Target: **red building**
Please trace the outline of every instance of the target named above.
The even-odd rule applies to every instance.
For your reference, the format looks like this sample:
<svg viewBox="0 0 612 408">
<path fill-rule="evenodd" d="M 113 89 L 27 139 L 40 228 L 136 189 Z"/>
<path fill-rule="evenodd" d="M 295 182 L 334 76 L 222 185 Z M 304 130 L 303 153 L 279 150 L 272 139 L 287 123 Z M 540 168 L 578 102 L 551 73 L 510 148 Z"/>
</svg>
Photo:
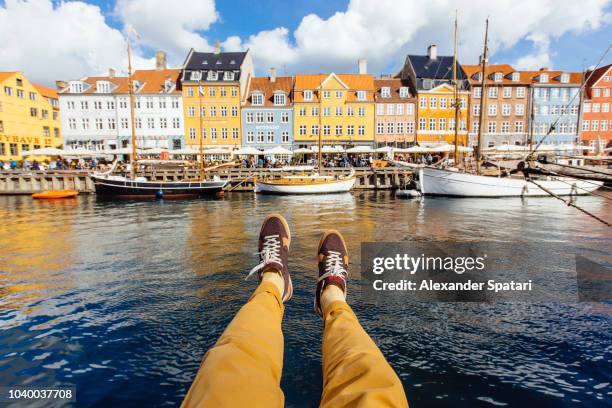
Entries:
<svg viewBox="0 0 612 408">
<path fill-rule="evenodd" d="M 581 139 L 583 144 L 593 147 L 595 154 L 601 153 L 603 149 L 612 145 L 612 113 L 611 109 L 612 101 L 612 63 L 593 71 L 587 71 L 586 75 L 587 81 L 585 85 L 582 110 Z"/>
</svg>

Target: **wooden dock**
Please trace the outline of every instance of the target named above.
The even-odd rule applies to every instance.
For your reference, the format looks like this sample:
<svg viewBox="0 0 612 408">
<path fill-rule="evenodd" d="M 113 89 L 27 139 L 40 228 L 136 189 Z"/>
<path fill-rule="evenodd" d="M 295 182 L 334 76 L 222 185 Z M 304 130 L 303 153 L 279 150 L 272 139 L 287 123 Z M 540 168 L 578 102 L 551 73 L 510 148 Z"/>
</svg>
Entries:
<svg viewBox="0 0 612 408">
<path fill-rule="evenodd" d="M 88 171 L 63 170 L 50 172 L 37 172 L 33 171 L 25 172 L 0 172 L 0 195 L 9 195 L 30 194 L 47 190 L 73 189 L 83 193 L 94 193 L 95 189 Z M 411 179 L 412 173 L 409 169 L 391 168 L 355 168 L 357 178 L 354 190 L 392 190 L 403 186 Z M 282 171 L 278 169 L 262 169 L 226 168 L 206 171 L 207 178 L 218 177 L 231 180 L 226 189 L 228 191 L 254 191 L 253 180 L 274 174 L 279 175 L 292 175 L 299 174 L 298 170 Z M 143 176 L 151 180 L 164 181 L 177 181 L 198 178 L 197 170 L 189 169 L 187 170 L 152 170 L 139 173 L 139 176 Z M 339 175 L 349 174 L 350 168 L 334 168 L 325 170 L 324 174 Z"/>
</svg>

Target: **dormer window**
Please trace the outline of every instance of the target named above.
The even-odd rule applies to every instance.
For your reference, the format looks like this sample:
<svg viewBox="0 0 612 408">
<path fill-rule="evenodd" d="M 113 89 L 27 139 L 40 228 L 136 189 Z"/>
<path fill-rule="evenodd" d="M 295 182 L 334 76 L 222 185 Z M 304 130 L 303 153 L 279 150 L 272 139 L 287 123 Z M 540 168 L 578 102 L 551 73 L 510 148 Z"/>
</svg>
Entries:
<svg viewBox="0 0 612 408">
<path fill-rule="evenodd" d="M 70 92 L 73 93 L 82 93 L 83 91 L 83 83 L 79 82 L 72 82 L 70 85 Z"/>
<path fill-rule="evenodd" d="M 99 93 L 110 93 L 110 83 L 107 81 L 97 81 L 96 84 L 96 92 Z"/>
<path fill-rule="evenodd" d="M 391 94 L 390 89 L 390 87 L 382 87 L 381 90 L 381 96 L 384 98 L 389 98 Z"/>
<path fill-rule="evenodd" d="M 215 81 L 218 80 L 218 75 L 217 71 L 211 71 L 213 70 L 209 71 L 208 70 L 207 76 L 207 80 L 211 81 Z"/>
<path fill-rule="evenodd" d="M 164 83 L 164 88 L 165 92 L 170 92 L 173 86 L 173 82 L 169 79 L 166 79 Z"/>
<path fill-rule="evenodd" d="M 208 61 L 207 60 L 203 60 L 202 63 L 202 65 L 208 65 Z"/>
<path fill-rule="evenodd" d="M 190 80 L 194 81 L 198 81 L 202 79 L 201 71 L 192 71 L 190 76 Z"/>
<path fill-rule="evenodd" d="M 258 91 L 252 93 L 252 105 L 257 106 L 262 106 L 264 103 L 264 94 Z"/>
<path fill-rule="evenodd" d="M 518 72 L 513 72 L 511 78 L 513 82 L 518 82 L 520 79 L 520 73 Z"/>
<path fill-rule="evenodd" d="M 565 73 L 561 75 L 560 80 L 561 83 L 568 83 L 569 81 L 569 74 Z"/>
<path fill-rule="evenodd" d="M 541 74 L 539 78 L 539 82 L 542 83 L 547 83 L 549 79 L 549 78 L 548 74 Z"/>
<path fill-rule="evenodd" d="M 361 90 L 359 91 L 357 91 L 357 100 L 361 101 L 365 101 L 366 99 L 366 92 Z"/>
<path fill-rule="evenodd" d="M 472 77 L 477 81 L 481 81 L 481 73 L 477 73 Z"/>
<path fill-rule="evenodd" d="M 304 91 L 303 92 L 304 100 L 311 101 L 313 97 L 313 92 L 310 90 L 306 90 Z"/>
<path fill-rule="evenodd" d="M 223 63 L 219 60 L 217 60 L 216 63 L 216 65 L 220 65 Z"/>
<path fill-rule="evenodd" d="M 423 88 L 428 90 L 432 88 L 432 80 L 428 79 L 424 79 L 423 82 Z"/>
<path fill-rule="evenodd" d="M 494 81 L 497 82 L 501 82 L 503 77 L 502 73 L 500 72 L 496 72 L 494 75 Z"/>
<path fill-rule="evenodd" d="M 226 81 L 233 81 L 234 79 L 234 72 L 228 71 L 226 71 L 225 70 L 223 79 Z"/>
<path fill-rule="evenodd" d="M 401 98 L 405 98 L 409 96 L 408 87 L 401 87 L 399 90 L 399 95 Z"/>
<path fill-rule="evenodd" d="M 138 92 L 138 88 L 139 89 L 141 85 L 140 81 L 135 80 L 132 84 L 133 88 L 133 92 Z"/>
<path fill-rule="evenodd" d="M 236 64 L 235 60 L 232 59 L 230 62 L 230 65 L 235 65 Z"/>
<path fill-rule="evenodd" d="M 278 93 L 274 93 L 274 105 L 278 106 L 282 106 L 286 105 L 286 96 L 285 94 L 281 92 L 276 92 Z"/>
</svg>

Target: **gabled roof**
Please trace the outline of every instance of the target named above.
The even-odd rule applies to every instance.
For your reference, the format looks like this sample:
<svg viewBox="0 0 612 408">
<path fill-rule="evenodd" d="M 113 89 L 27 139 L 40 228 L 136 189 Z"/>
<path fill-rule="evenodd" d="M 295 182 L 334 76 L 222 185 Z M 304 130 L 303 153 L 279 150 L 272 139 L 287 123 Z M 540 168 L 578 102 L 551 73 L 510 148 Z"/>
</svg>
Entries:
<svg viewBox="0 0 612 408">
<path fill-rule="evenodd" d="M 264 106 L 274 106 L 273 96 L 275 92 L 284 92 L 287 96 L 287 108 L 291 104 L 293 81 L 293 77 L 277 77 L 273 83 L 270 77 L 253 77 L 250 82 L 250 86 L 247 98 L 244 106 L 252 106 L 252 101 L 251 94 L 256 91 L 260 92 L 264 94 Z"/>
<path fill-rule="evenodd" d="M 366 91 L 366 101 L 374 101 L 373 93 L 375 89 L 373 76 L 368 74 L 333 74 L 344 85 L 348 87 L 347 98 L 347 102 L 357 102 L 356 91 Z M 304 102 L 302 91 L 307 90 L 316 91 L 323 84 L 326 79 L 330 78 L 332 74 L 299 74 L 295 76 L 294 90 L 299 91 L 294 93 L 294 102 Z M 314 91 L 312 100 L 306 102 L 319 102 L 318 93 Z M 342 89 L 347 89 L 343 87 Z"/>
<path fill-rule="evenodd" d="M 58 94 L 56 89 L 45 86 L 38 84 L 33 83 L 32 85 L 33 85 L 40 94 L 44 97 L 54 99 L 58 99 Z"/>
<path fill-rule="evenodd" d="M 384 79 L 375 79 L 374 82 L 376 91 L 375 92 L 375 100 L 382 102 L 398 102 L 405 101 L 414 97 L 412 90 L 410 89 L 408 80 L 404 80 L 399 78 L 386 78 Z M 408 88 L 408 97 L 400 98 L 399 91 L 403 87 Z M 382 91 L 381 91 L 384 86 L 390 88 L 390 97 L 382 97 Z"/>
<path fill-rule="evenodd" d="M 576 72 L 554 71 L 543 68 L 537 71 L 521 71 L 522 75 L 526 75 L 530 82 L 534 84 L 551 85 L 581 85 L 583 76 L 582 72 Z M 539 82 L 539 76 L 544 73 L 549 75 L 548 82 L 542 83 Z M 562 83 L 560 78 L 562 74 L 569 74 L 569 82 Z"/>
<path fill-rule="evenodd" d="M 441 79 L 452 80 L 453 76 L 453 56 L 438 56 L 434 59 L 430 59 L 427 55 L 408 55 L 407 58 L 411 65 L 417 78 L 434 79 Z M 457 62 L 456 67 L 458 80 L 467 79 L 458 61 Z"/>
<path fill-rule="evenodd" d="M 184 69 L 189 70 L 239 70 L 246 56 L 247 52 L 222 52 L 218 53 L 208 52 L 197 52 L 193 51 L 189 56 L 184 66 Z"/>
<path fill-rule="evenodd" d="M 163 92 L 166 79 L 170 79 L 175 85 L 170 94 L 180 93 L 180 84 L 178 84 L 181 69 L 167 69 L 165 70 L 135 70 L 132 76 L 133 81 L 139 81 L 143 86 L 136 92 L 139 94 L 154 94 Z M 97 81 L 106 81 L 112 84 L 111 94 L 128 94 L 128 78 L 124 76 L 119 77 L 117 76 L 94 76 L 92 77 L 86 77 L 81 80 L 90 86 L 81 93 L 86 94 L 96 94 Z M 59 91 L 60 94 L 70 93 L 68 86 Z"/>
<path fill-rule="evenodd" d="M 4 81 L 4 80 L 9 78 L 18 73 L 17 71 L 12 71 L 8 72 L 0 72 L 0 81 Z"/>
<path fill-rule="evenodd" d="M 587 71 L 586 73 L 586 77 L 588 78 L 586 83 L 586 87 L 591 87 L 595 85 L 603 76 L 605 76 L 608 71 L 612 68 L 612 64 L 607 64 L 609 65 L 603 66 L 593 71 Z"/>
<path fill-rule="evenodd" d="M 508 64 L 491 64 L 486 66 L 487 85 L 503 84 L 506 85 L 526 85 L 531 83 L 530 77 L 523 71 L 518 71 Z M 461 65 L 471 85 L 480 85 L 482 81 L 477 77 L 481 72 L 481 65 Z M 494 82 L 492 76 L 496 73 L 502 73 L 503 77 L 501 82 Z M 519 81 L 512 81 L 512 73 L 519 72 Z"/>
</svg>

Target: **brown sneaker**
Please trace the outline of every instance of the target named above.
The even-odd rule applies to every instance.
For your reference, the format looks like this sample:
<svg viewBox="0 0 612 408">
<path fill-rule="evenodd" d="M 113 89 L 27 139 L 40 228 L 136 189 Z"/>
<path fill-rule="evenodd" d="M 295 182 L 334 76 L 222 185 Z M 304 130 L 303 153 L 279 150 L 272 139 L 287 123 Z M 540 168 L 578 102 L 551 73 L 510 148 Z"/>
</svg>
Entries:
<svg viewBox="0 0 612 408">
<path fill-rule="evenodd" d="M 293 289 L 290 275 L 287 267 L 288 257 L 288 253 L 291 239 L 289 227 L 284 217 L 278 214 L 272 214 L 265 219 L 260 230 L 258 249 L 260 263 L 251 270 L 245 280 L 257 271 L 260 281 L 264 272 L 275 271 L 283 277 L 284 281 L 284 292 L 282 295 L 283 302 L 288 301 L 292 296 Z"/>
<path fill-rule="evenodd" d="M 328 230 L 321 237 L 318 248 L 318 259 L 319 277 L 317 283 L 316 294 L 314 304 L 315 311 L 321 316 L 323 316 L 320 300 L 324 288 L 329 285 L 336 285 L 343 291 L 346 299 L 347 289 L 346 283 L 348 276 L 348 251 L 343 238 L 339 232 L 335 230 Z"/>
</svg>

